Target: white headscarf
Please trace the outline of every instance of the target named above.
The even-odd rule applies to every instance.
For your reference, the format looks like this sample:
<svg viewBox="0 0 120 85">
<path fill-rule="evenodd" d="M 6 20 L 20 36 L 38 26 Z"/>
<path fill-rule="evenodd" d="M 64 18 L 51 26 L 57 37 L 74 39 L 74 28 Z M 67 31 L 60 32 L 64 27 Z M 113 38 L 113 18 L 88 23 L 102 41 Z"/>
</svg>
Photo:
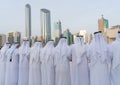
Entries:
<svg viewBox="0 0 120 85">
<path fill-rule="evenodd" d="M 78 37 L 76 37 L 75 42 L 75 44 L 80 43 L 80 38 Z"/>
<path fill-rule="evenodd" d="M 11 48 L 7 51 L 7 56 L 8 60 L 12 61 L 12 56 L 14 51 L 18 45 L 19 44 L 12 44 Z"/>
<path fill-rule="evenodd" d="M 57 60 L 60 60 L 65 61 L 67 57 L 69 60 L 70 54 L 70 49 L 67 43 L 67 39 L 63 38 L 62 37 L 59 41 L 58 45 L 56 47 L 54 53 L 55 51 L 54 55 L 56 58 L 57 59 L 55 63 L 55 65 L 56 65 L 58 61 Z"/>
<path fill-rule="evenodd" d="M 34 46 L 31 48 L 31 53 L 30 57 L 31 55 L 30 59 L 30 63 L 32 63 L 34 61 L 38 63 L 40 60 L 40 52 L 43 46 L 42 47 L 42 42 L 35 42 Z"/>
<path fill-rule="evenodd" d="M 24 41 L 19 49 L 19 54 L 21 57 L 20 56 L 20 61 L 21 63 L 24 59 L 24 55 L 26 57 L 29 57 L 30 53 L 30 45 L 29 41 Z"/>
<path fill-rule="evenodd" d="M 75 50 L 77 59 L 77 63 L 78 65 L 81 61 L 81 57 L 85 54 L 86 50 L 85 52 L 85 47 L 83 39 L 84 38 L 80 36 L 79 38 L 78 36 L 79 41 L 80 42 L 75 45 Z"/>
<path fill-rule="evenodd" d="M 79 39 L 80 37 L 80 42 L 83 47 L 84 43 L 84 38 L 80 36 Z"/>
<path fill-rule="evenodd" d="M 116 50 L 117 51 L 120 47 L 118 46 L 120 43 L 120 33 L 118 31 L 118 34 L 117 34 L 115 42 L 113 42 L 110 46 L 110 57 L 113 58 L 113 55 L 114 57 L 114 59 L 112 61 L 113 65 L 112 63 L 112 68 L 115 69 L 120 63 L 120 54 L 119 53 L 115 55 L 115 56 L 113 54 L 114 50 Z M 118 47 L 118 49 L 115 49 L 113 48 L 116 47 L 114 48 Z"/>
<path fill-rule="evenodd" d="M 1 61 L 5 61 L 6 59 L 5 54 L 6 56 L 6 51 L 9 49 L 10 45 L 11 44 L 4 44 L 4 45 L 1 50 L 0 53 L 0 59 Z"/>
<path fill-rule="evenodd" d="M 107 57 L 109 56 L 105 55 L 107 53 L 107 43 L 105 41 L 101 33 L 94 34 L 94 37 L 92 43 L 90 44 L 90 50 L 92 51 L 90 52 L 93 55 L 94 59 L 97 59 L 97 57 L 94 56 L 102 57 L 100 59 L 101 59 L 101 61 L 103 61 L 103 62 L 106 61 Z M 92 52 L 92 53 L 91 52 Z"/>
<path fill-rule="evenodd" d="M 44 48 L 43 48 L 42 52 L 41 59 L 46 62 L 49 60 L 50 56 L 52 56 L 52 52 L 54 48 L 54 41 L 48 41 L 48 42 Z"/>
</svg>

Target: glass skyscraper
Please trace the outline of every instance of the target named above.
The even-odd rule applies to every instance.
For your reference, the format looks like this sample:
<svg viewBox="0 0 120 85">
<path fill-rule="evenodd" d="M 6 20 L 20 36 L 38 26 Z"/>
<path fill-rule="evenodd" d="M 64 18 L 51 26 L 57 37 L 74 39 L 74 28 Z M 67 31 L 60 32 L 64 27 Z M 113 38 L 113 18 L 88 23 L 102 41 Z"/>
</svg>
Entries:
<svg viewBox="0 0 120 85">
<path fill-rule="evenodd" d="M 61 35 L 62 35 L 62 31 L 61 22 L 60 20 L 54 23 L 54 36 L 55 44 L 57 44 Z"/>
<path fill-rule="evenodd" d="M 43 43 L 47 43 L 47 41 L 51 39 L 51 22 L 50 11 L 46 9 L 41 9 L 40 13 L 41 15 L 41 34 L 43 42 Z"/>
<path fill-rule="evenodd" d="M 28 4 L 26 4 L 25 7 L 25 26 L 26 34 L 26 38 L 30 39 L 31 37 L 31 6 Z"/>
</svg>

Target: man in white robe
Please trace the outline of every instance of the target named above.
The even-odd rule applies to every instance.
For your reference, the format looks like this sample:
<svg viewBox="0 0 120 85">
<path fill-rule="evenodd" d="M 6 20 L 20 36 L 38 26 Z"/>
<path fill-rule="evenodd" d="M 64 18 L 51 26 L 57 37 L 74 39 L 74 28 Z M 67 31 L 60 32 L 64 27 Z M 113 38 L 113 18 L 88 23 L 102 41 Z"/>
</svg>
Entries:
<svg viewBox="0 0 120 85">
<path fill-rule="evenodd" d="M 0 53 L 0 85 L 5 85 L 5 78 L 6 68 L 6 64 L 7 58 L 6 53 L 8 50 L 10 46 L 10 45 L 11 44 L 8 43 L 4 44 L 4 45 L 1 50 Z"/>
<path fill-rule="evenodd" d="M 40 57 L 42 46 L 42 42 L 35 42 L 34 46 L 31 48 L 30 58 L 29 69 L 29 85 L 42 85 L 41 80 L 41 68 Z"/>
<path fill-rule="evenodd" d="M 40 55 L 41 65 L 41 71 L 42 81 L 42 85 L 55 85 L 54 82 L 55 78 L 54 80 L 54 73 L 55 75 L 54 70 L 54 60 L 53 55 L 54 45 L 54 41 L 48 41 L 46 45 L 42 50 L 41 57 Z"/>
<path fill-rule="evenodd" d="M 18 43 L 14 43 L 7 53 L 7 57 L 6 70 L 5 81 L 5 85 L 18 85 L 18 81 L 19 67 L 19 57 L 18 48 L 19 44 Z"/>
<path fill-rule="evenodd" d="M 101 33 L 100 32 L 96 32 L 95 34 L 94 32 L 94 37 L 92 43 L 91 42 L 89 50 L 90 64 L 89 62 L 90 70 L 90 85 L 110 85 L 110 81 L 109 66 L 109 53 L 107 44 L 104 39 Z"/>
<path fill-rule="evenodd" d="M 70 49 L 68 45 L 67 46 L 67 42 L 66 38 L 61 38 L 59 41 L 58 45 L 55 47 L 54 54 L 54 58 L 55 72 L 55 85 L 71 85 L 70 70 L 70 61 L 69 63 L 70 59 Z"/>
<path fill-rule="evenodd" d="M 28 85 L 29 81 L 29 65 L 30 51 L 30 42 L 28 41 L 24 41 L 20 48 L 19 49 L 19 57 L 20 55 L 19 60 L 19 76 L 18 85 Z"/>
<path fill-rule="evenodd" d="M 116 39 L 116 41 L 111 44 L 110 49 L 110 55 L 112 59 L 111 60 L 111 65 L 112 63 L 111 68 L 111 85 L 120 85 L 120 51 L 119 53 L 120 47 L 120 32 L 118 32 Z"/>
<path fill-rule="evenodd" d="M 72 72 L 73 70 L 72 75 L 72 85 L 90 85 L 89 78 L 90 80 L 89 75 L 88 64 L 87 55 L 87 51 L 88 47 L 87 49 L 86 45 L 84 45 L 83 37 L 81 36 L 82 37 L 78 37 L 80 36 L 76 37 L 75 44 L 74 43 L 71 47 L 72 62 Z"/>
</svg>

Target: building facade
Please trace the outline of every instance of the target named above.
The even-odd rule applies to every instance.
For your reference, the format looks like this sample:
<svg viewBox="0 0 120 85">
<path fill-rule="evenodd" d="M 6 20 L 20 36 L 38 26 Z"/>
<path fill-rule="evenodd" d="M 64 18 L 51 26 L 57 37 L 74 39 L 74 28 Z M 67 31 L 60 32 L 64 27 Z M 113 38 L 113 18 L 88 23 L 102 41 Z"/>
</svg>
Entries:
<svg viewBox="0 0 120 85">
<path fill-rule="evenodd" d="M 2 34 L 0 34 L 0 46 L 1 48 L 4 44 L 5 42 L 6 44 L 6 35 Z"/>
<path fill-rule="evenodd" d="M 63 34 L 63 36 L 67 38 L 67 41 L 68 45 L 74 44 L 73 43 L 73 36 L 71 32 L 70 33 L 69 29 L 66 29 Z"/>
<path fill-rule="evenodd" d="M 29 40 L 31 37 L 31 6 L 28 4 L 26 4 L 25 7 L 25 26 L 26 36 Z"/>
<path fill-rule="evenodd" d="M 40 13 L 41 17 L 41 34 L 43 42 L 43 43 L 47 43 L 47 41 L 51 39 L 51 22 L 50 11 L 46 9 L 41 9 Z"/>
<path fill-rule="evenodd" d="M 102 15 L 102 18 L 100 19 L 98 19 L 98 30 L 102 32 L 102 33 L 107 32 L 105 31 L 109 28 L 109 24 L 107 19 L 105 19 Z"/>
<path fill-rule="evenodd" d="M 54 23 L 54 38 L 55 44 L 57 44 L 59 40 L 62 35 L 62 30 L 61 21 L 60 20 Z"/>
<path fill-rule="evenodd" d="M 19 32 L 11 32 L 7 33 L 6 39 L 7 37 L 6 41 L 12 44 L 12 43 L 17 42 L 20 44 L 21 40 L 21 33 Z"/>
<path fill-rule="evenodd" d="M 113 26 L 112 28 L 106 30 L 106 33 L 104 34 L 105 36 L 105 40 L 106 38 L 107 43 L 111 43 L 111 42 L 115 41 L 118 31 L 120 31 L 120 25 L 115 25 L 117 26 Z"/>
</svg>

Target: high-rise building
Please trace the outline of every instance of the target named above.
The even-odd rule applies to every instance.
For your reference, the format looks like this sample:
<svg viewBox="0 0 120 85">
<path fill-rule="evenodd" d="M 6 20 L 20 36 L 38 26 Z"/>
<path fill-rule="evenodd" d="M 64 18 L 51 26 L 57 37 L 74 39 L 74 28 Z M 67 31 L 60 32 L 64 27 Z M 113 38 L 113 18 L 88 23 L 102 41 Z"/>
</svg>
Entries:
<svg viewBox="0 0 120 85">
<path fill-rule="evenodd" d="M 73 42 L 73 37 L 72 33 L 68 30 L 70 29 L 66 29 L 63 34 L 63 36 L 67 38 L 67 41 L 68 45 L 72 44 Z"/>
<path fill-rule="evenodd" d="M 50 11 L 46 9 L 41 9 L 40 13 L 41 15 L 41 34 L 43 42 L 44 43 L 45 43 L 49 40 L 51 39 L 51 22 Z"/>
<path fill-rule="evenodd" d="M 21 39 L 21 33 L 19 32 L 11 32 L 7 33 L 7 34 L 6 38 L 7 37 L 6 41 L 7 39 L 7 42 L 11 43 L 18 42 L 20 45 Z"/>
<path fill-rule="evenodd" d="M 102 15 L 102 18 L 100 19 L 98 19 L 98 30 L 102 32 L 103 33 L 107 31 L 105 30 L 109 28 L 109 24 L 107 19 L 105 19 Z"/>
<path fill-rule="evenodd" d="M 0 47 L 3 46 L 6 41 L 6 35 L 2 34 L 0 34 Z"/>
<path fill-rule="evenodd" d="M 29 40 L 31 37 L 31 6 L 28 4 L 26 4 L 25 7 L 25 28 L 26 32 L 26 36 Z"/>
<path fill-rule="evenodd" d="M 88 41 L 87 31 L 85 30 L 80 30 L 79 35 L 82 35 L 84 39 L 84 43 L 87 43 Z"/>
<path fill-rule="evenodd" d="M 57 44 L 62 34 L 62 32 L 61 21 L 60 20 L 54 23 L 54 36 L 55 44 Z"/>
</svg>

